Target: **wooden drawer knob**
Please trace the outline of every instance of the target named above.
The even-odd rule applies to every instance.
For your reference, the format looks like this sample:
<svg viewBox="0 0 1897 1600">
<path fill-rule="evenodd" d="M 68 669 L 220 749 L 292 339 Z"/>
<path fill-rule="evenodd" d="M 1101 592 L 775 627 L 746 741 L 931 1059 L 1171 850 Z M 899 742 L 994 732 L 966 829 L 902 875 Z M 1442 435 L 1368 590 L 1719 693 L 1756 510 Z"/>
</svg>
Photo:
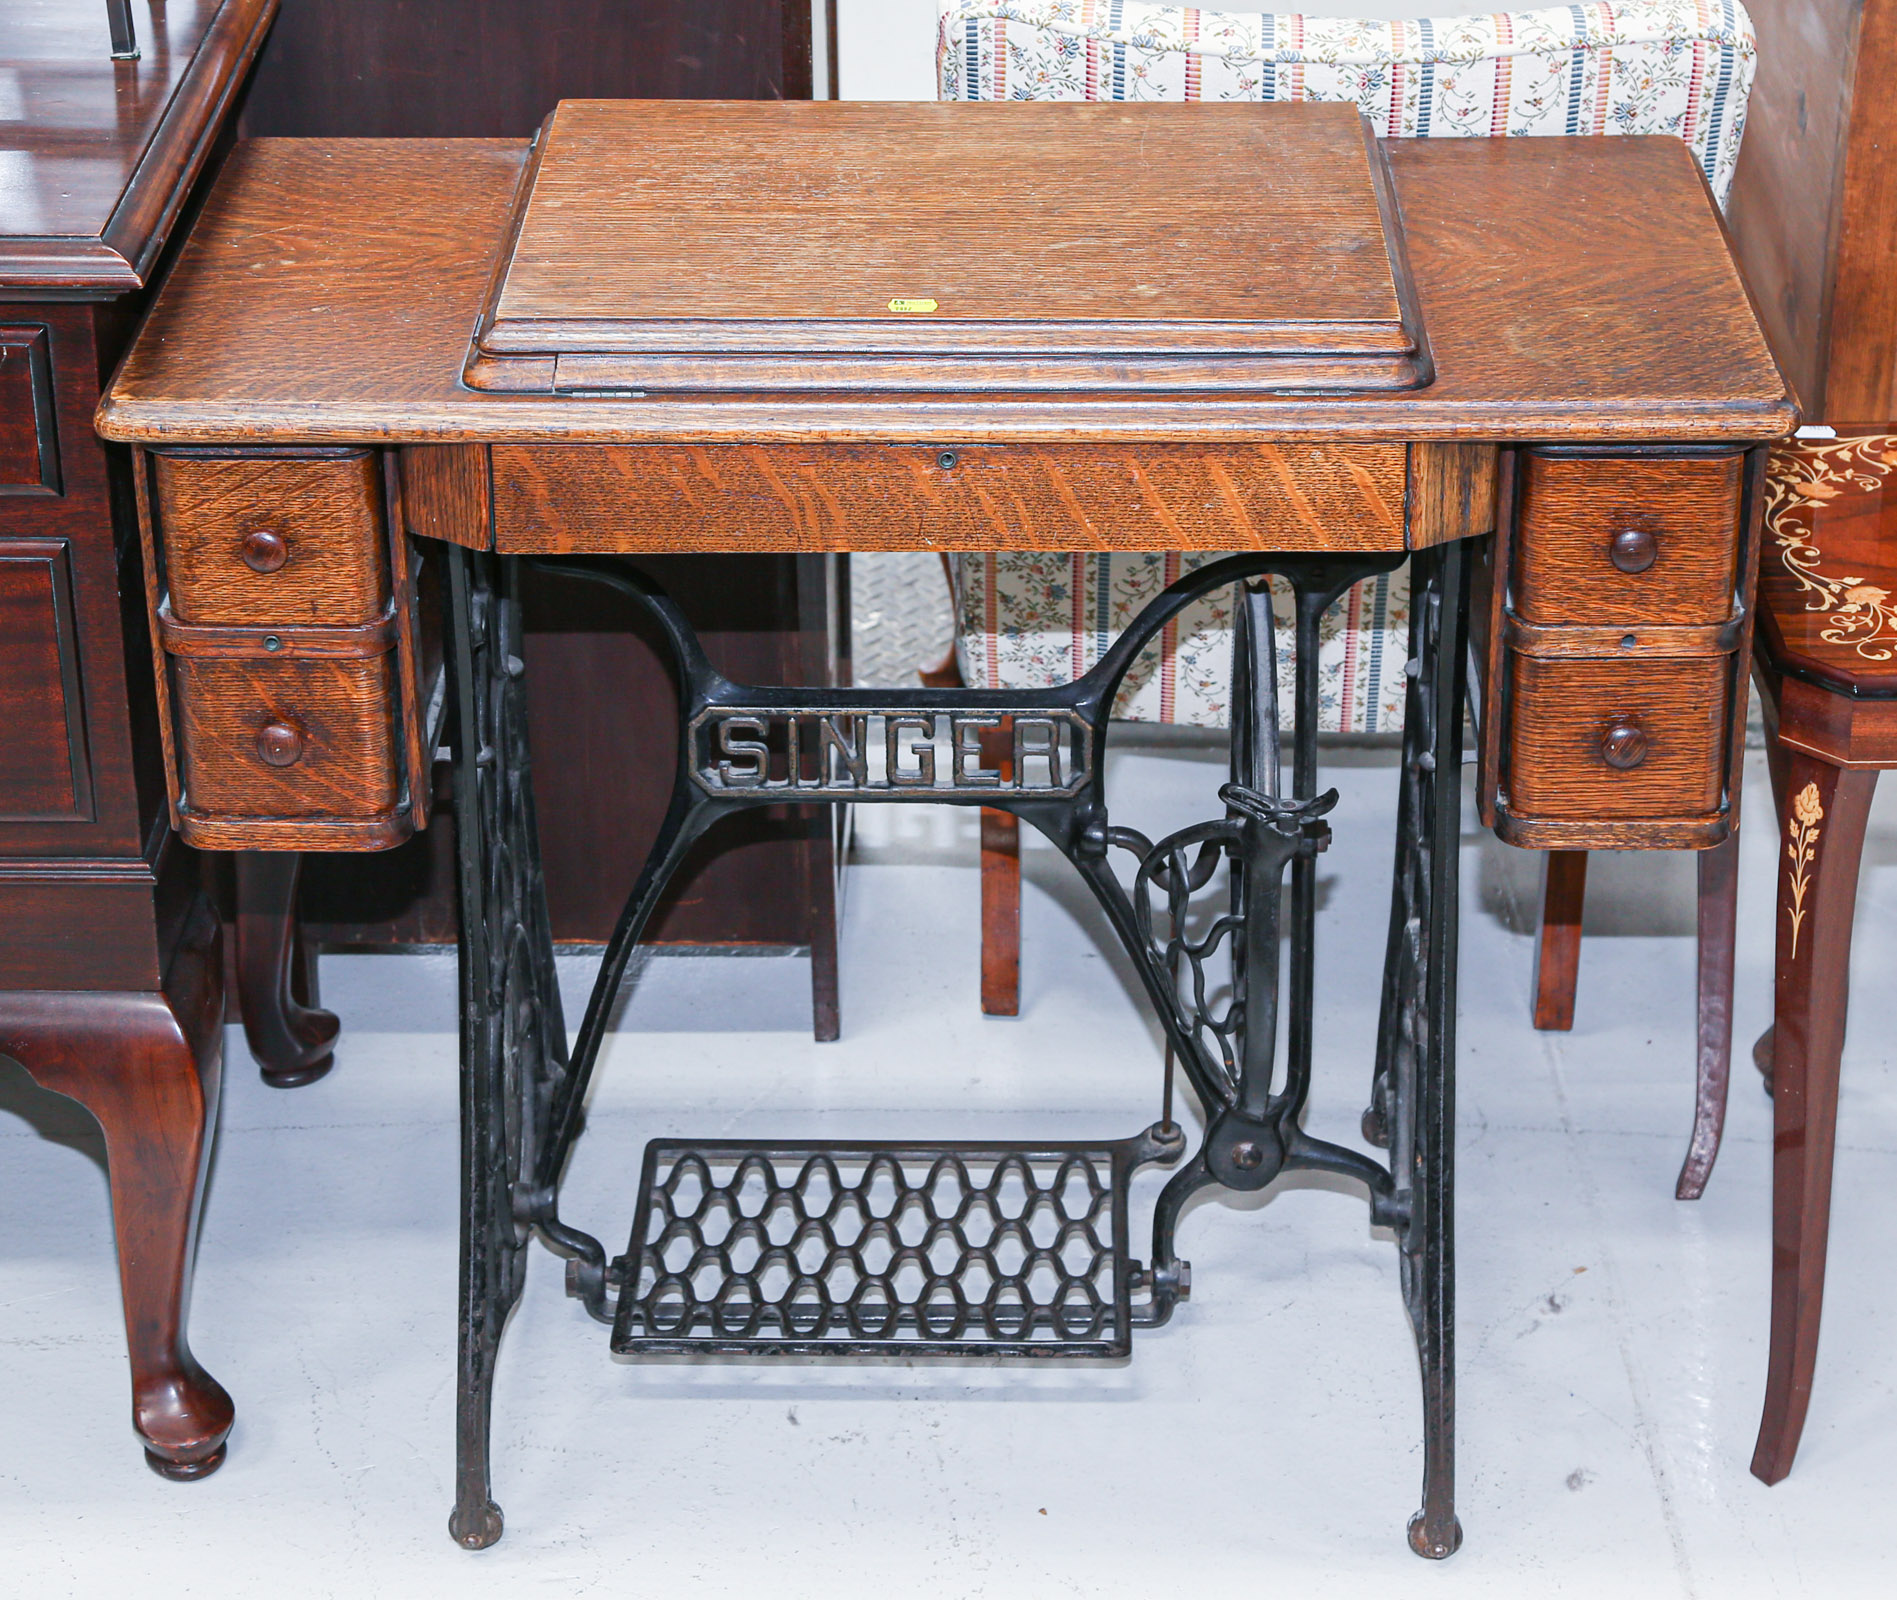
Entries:
<svg viewBox="0 0 1897 1600">
<path fill-rule="evenodd" d="M 240 554 L 245 564 L 254 571 L 263 574 L 275 573 L 286 563 L 288 552 L 287 542 L 281 534 L 271 529 L 254 529 L 245 535 L 240 544 Z"/>
<path fill-rule="evenodd" d="M 304 750 L 304 737 L 301 730 L 286 722 L 272 721 L 262 726 L 256 737 L 256 749 L 261 760 L 272 767 L 287 767 L 299 760 Z"/>
<path fill-rule="evenodd" d="M 1651 532 L 1638 529 L 1628 529 L 1615 534 L 1610 542 L 1609 553 L 1612 564 L 1620 571 L 1627 574 L 1636 574 L 1651 568 L 1657 556 L 1657 543 Z"/>
<path fill-rule="evenodd" d="M 1649 741 L 1646 732 L 1634 718 L 1623 718 L 1615 721 L 1602 737 L 1600 747 L 1602 758 L 1609 766 L 1619 770 L 1630 770 L 1640 765 L 1648 752 Z"/>
</svg>

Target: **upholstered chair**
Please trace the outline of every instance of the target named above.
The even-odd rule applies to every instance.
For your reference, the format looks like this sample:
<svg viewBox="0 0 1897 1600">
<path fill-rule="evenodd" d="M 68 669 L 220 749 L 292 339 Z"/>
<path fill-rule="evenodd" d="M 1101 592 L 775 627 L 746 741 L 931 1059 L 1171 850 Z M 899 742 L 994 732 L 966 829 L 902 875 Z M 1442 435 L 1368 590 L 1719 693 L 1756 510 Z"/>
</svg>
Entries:
<svg viewBox="0 0 1897 1600">
<path fill-rule="evenodd" d="M 1449 137 L 1671 135 L 1685 140 L 1721 206 L 1731 187 L 1757 51 L 1749 18 L 1736 0 L 1671 0 L 1394 21 L 1211 11 L 1117 0 L 940 0 L 937 92 L 942 99 L 1355 101 L 1382 137 Z M 968 686 L 1022 688 L 1065 682 L 1087 670 L 1152 594 L 1208 557 L 1192 553 L 1088 555 L 1017 553 L 952 559 L 959 673 Z M 1327 617 L 1320 670 L 1323 729 L 1361 736 L 1400 730 L 1409 617 L 1406 570 L 1354 588 Z M 1128 680 L 1117 714 L 1138 721 L 1225 726 L 1229 704 L 1231 604 L 1220 595 L 1193 606 Z M 1019 840 L 1014 820 L 995 812 L 983 816 L 983 1010 L 1014 1015 L 1019 999 Z M 1558 967 L 1559 941 L 1545 954 Z"/>
</svg>

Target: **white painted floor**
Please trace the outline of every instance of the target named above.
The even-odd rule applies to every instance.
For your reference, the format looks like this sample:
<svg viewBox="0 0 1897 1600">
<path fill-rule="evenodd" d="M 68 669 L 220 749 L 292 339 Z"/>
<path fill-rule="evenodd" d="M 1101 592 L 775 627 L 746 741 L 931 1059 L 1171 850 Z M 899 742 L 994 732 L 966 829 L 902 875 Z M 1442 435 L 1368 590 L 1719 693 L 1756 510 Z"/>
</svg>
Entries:
<svg viewBox="0 0 1897 1600">
<path fill-rule="evenodd" d="M 1767 1017 L 1772 835 L 1748 835 L 1737 1007 L 1741 1051 L 1725 1153 L 1704 1202 L 1671 1199 L 1691 1103 L 1691 858 L 1598 856 L 1576 1031 L 1536 1036 L 1526 1022 L 1535 862 L 1473 829 L 1466 835 L 1460 1090 L 1460 1503 L 1467 1544 L 1449 1563 L 1423 1564 L 1403 1543 L 1419 1476 L 1416 1370 L 1389 1247 L 1354 1194 L 1310 1188 L 1200 1205 L 1183 1226 L 1195 1297 L 1124 1364 L 1021 1368 L 620 1365 L 540 1252 L 503 1355 L 494 1425 L 505 1540 L 477 1555 L 449 1543 L 455 1301 L 455 1053 L 452 963 L 439 955 L 326 958 L 322 982 L 346 1024 L 337 1070 L 321 1084 L 287 1094 L 262 1087 L 236 1034 L 192 1313 L 195 1348 L 240 1406 L 228 1465 L 197 1485 L 152 1476 L 130 1432 L 102 1154 L 87 1117 L 0 1065 L 0 1594 L 256 1596 L 584 1595 L 1005 1597 L 1303 1594 L 1834 1596 L 1892 1593 L 1888 1464 L 1897 1433 L 1890 1332 L 1897 1305 L 1884 1196 L 1897 1177 L 1897 1076 L 1881 1015 L 1897 936 L 1897 808 L 1874 816 L 1856 950 L 1859 1015 L 1846 1059 L 1831 1288 L 1817 1390 L 1797 1472 L 1770 1491 L 1746 1473 L 1762 1387 L 1767 1309 L 1769 1108 L 1743 1053 Z M 650 965 L 613 1041 L 565 1211 L 622 1249 L 642 1142 L 658 1134 L 1122 1135 L 1153 1117 L 1159 1077 L 1154 1035 L 1065 864 L 1045 848 L 1029 854 L 1024 1017 L 978 1015 L 973 817 L 944 809 L 862 808 L 843 939 L 843 1041 L 810 1042 L 803 959 L 664 959 Z M 1351 1139 L 1363 1097 L 1387 894 L 1390 757 L 1336 755 L 1337 840 L 1325 859 L 1316 1130 Z M 1205 815 L 1222 756 L 1177 749 L 1123 752 L 1112 775 L 1118 817 L 1154 832 Z"/>
</svg>

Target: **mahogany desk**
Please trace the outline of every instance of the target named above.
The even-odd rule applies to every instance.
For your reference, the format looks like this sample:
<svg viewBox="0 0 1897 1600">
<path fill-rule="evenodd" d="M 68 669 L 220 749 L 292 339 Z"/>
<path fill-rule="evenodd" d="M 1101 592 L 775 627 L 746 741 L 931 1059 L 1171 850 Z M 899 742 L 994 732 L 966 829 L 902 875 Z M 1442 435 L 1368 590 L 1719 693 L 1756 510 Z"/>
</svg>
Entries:
<svg viewBox="0 0 1897 1600">
<path fill-rule="evenodd" d="M 1710 847 L 1732 824 L 1764 447 L 1796 423 L 1699 176 L 1676 140 L 1374 141 L 1347 107 L 566 103 L 529 154 L 513 142 L 259 141 L 238 152 L 99 415 L 104 434 L 136 445 L 174 817 L 185 838 L 216 848 L 376 849 L 420 827 L 441 707 L 426 614 L 445 608 L 462 888 L 464 1203 L 459 1499 L 451 1527 L 471 1547 L 499 1537 L 485 1438 L 493 1358 L 532 1235 L 569 1259 L 569 1285 L 627 1352 L 1124 1354 L 1132 1327 L 1163 1323 L 1190 1289 L 1172 1226 L 1197 1187 L 1260 1188 L 1293 1167 L 1351 1175 L 1395 1234 L 1423 1370 L 1426 1469 L 1412 1546 L 1438 1558 L 1454 1550 L 1452 1152 L 1456 838 L 1469 594 L 1478 608 L 1483 807 L 1505 839 L 1542 848 Z M 1186 1157 L 1171 1115 L 1130 1140 L 1094 1146 L 651 1146 L 625 1258 L 559 1216 L 558 1183 L 619 971 L 665 877 L 690 839 L 725 814 L 789 796 L 817 803 L 924 799 L 1006 807 L 1045 830 L 1087 880 L 1129 953 L 1210 1125 L 1158 1204 L 1149 1266 L 1132 1258 L 1124 1179 L 1134 1165 Z M 1109 821 L 1100 764 L 1126 643 L 1079 683 L 1038 693 L 747 688 L 721 679 L 635 558 L 686 550 L 1223 549 L 1232 558 L 1171 588 L 1125 635 L 1153 639 L 1190 595 L 1269 572 L 1299 597 L 1289 782 L 1281 780 L 1272 608 L 1240 587 L 1234 761 L 1221 817 L 1158 842 Z M 682 689 L 672 811 L 622 918 L 572 1053 L 559 1015 L 538 876 L 514 594 L 523 560 L 607 582 L 642 603 L 670 641 Z M 1392 916 L 1366 1135 L 1384 1159 L 1307 1136 L 1316 855 L 1328 835 L 1315 785 L 1315 621 L 1329 598 L 1409 555 L 1417 594 Z M 1285 1062 L 1275 1062 L 1280 994 L 1290 1015 Z M 859 1210 L 891 1178 L 894 1211 Z M 1198 889 L 1227 909 L 1195 923 Z"/>
</svg>

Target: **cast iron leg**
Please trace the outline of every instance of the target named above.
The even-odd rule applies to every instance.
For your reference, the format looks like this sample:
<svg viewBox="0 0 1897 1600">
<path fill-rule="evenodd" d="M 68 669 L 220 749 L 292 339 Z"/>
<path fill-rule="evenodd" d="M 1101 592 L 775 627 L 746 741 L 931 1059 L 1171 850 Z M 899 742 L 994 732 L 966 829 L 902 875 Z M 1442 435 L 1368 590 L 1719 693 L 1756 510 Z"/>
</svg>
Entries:
<svg viewBox="0 0 1897 1600">
<path fill-rule="evenodd" d="M 467 1548 L 484 1548 L 500 1537 L 503 1518 L 490 1493 L 489 1426 L 494 1365 L 504 1324 L 522 1289 L 532 1201 L 521 1178 L 531 1171 L 543 1138 L 549 1100 L 566 1070 L 566 1049 L 533 812 L 518 604 L 513 565 L 449 547 L 449 661 L 454 699 L 453 736 L 458 868 L 463 1203 L 457 1408 L 457 1498 L 449 1530 Z"/>
<path fill-rule="evenodd" d="M 1736 814 L 1731 835 L 1723 844 L 1698 854 L 1697 940 L 1698 962 L 1695 1120 L 1687 1154 L 1676 1187 L 1676 1199 L 1691 1200 L 1701 1197 L 1720 1148 L 1728 1099 L 1730 1067 L 1739 843 Z"/>
<path fill-rule="evenodd" d="M 1453 1236 L 1454 1034 L 1456 1010 L 1462 723 L 1467 605 L 1467 555 L 1461 542 L 1438 550 L 1412 625 L 1419 671 L 1408 700 L 1405 782 L 1415 782 L 1419 792 L 1416 877 L 1421 893 L 1420 962 L 1405 962 L 1414 1009 L 1415 1109 L 1401 1108 L 1392 1166 L 1407 1162 L 1415 1176 L 1403 1263 L 1405 1296 L 1416 1334 L 1422 1380 L 1425 1456 L 1422 1506 L 1409 1525 L 1410 1544 L 1418 1554 L 1438 1560 L 1456 1551 L 1463 1535 L 1454 1511 L 1454 1313 Z"/>
</svg>

